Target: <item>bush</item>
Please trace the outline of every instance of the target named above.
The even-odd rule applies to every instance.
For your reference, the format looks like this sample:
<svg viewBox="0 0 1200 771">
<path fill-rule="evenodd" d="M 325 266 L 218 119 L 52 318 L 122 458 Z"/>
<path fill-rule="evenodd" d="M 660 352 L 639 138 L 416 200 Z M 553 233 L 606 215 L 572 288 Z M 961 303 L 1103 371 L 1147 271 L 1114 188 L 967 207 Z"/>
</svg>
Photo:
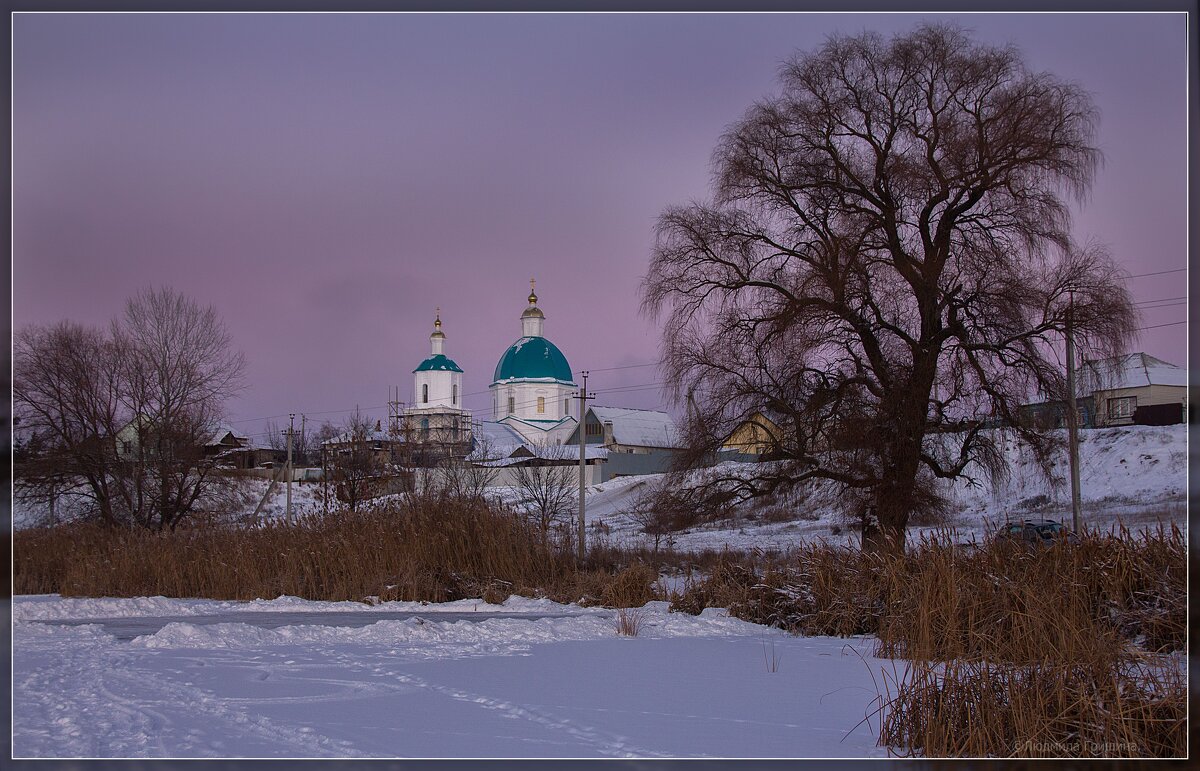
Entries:
<svg viewBox="0 0 1200 771">
<path fill-rule="evenodd" d="M 639 608 L 655 598 L 654 583 L 658 576 L 647 566 L 639 563 L 620 571 L 604 588 L 601 593 L 601 601 L 605 606 L 620 608 Z"/>
</svg>

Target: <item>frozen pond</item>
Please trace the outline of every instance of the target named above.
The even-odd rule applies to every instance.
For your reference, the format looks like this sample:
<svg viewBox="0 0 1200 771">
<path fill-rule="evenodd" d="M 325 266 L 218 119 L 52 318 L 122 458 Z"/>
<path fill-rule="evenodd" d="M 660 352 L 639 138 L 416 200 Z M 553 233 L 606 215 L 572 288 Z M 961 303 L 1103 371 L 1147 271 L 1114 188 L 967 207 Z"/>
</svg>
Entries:
<svg viewBox="0 0 1200 771">
<path fill-rule="evenodd" d="M 13 753 L 15 758 L 632 758 L 693 757 L 727 758 L 872 757 L 887 754 L 878 746 L 879 690 L 898 664 L 872 657 L 873 638 L 793 637 L 710 609 L 698 616 L 672 612 L 660 601 L 636 610 L 641 626 L 636 637 L 618 635 L 614 611 L 512 597 L 502 606 L 474 600 L 440 604 L 311 602 L 293 598 L 244 602 L 163 598 L 67 598 L 45 595 L 13 598 Z"/>
</svg>

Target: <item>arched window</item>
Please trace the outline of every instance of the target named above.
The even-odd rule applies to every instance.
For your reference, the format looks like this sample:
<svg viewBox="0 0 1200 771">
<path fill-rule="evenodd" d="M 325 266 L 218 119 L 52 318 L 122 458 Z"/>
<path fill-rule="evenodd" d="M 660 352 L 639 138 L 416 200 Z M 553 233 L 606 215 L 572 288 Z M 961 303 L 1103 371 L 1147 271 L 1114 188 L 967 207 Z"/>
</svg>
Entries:
<svg viewBox="0 0 1200 771">
<path fill-rule="evenodd" d="M 424 417 L 421 421 L 421 436 L 422 440 L 427 440 L 429 436 L 429 419 Z"/>
<path fill-rule="evenodd" d="M 422 403 L 428 403 L 429 399 L 428 398 L 428 384 L 422 384 Z"/>
<path fill-rule="evenodd" d="M 565 417 L 569 415 L 569 399 L 564 398 L 563 407 L 563 416 Z"/>
<path fill-rule="evenodd" d="M 537 399 L 537 412 L 542 415 L 545 411 L 545 397 L 539 396 Z"/>
<path fill-rule="evenodd" d="M 507 402 L 507 413 L 511 415 L 515 413 L 515 399 L 513 396 L 509 396 Z"/>
<path fill-rule="evenodd" d="M 458 388 L 457 383 L 452 386 L 452 405 L 457 405 Z"/>
</svg>

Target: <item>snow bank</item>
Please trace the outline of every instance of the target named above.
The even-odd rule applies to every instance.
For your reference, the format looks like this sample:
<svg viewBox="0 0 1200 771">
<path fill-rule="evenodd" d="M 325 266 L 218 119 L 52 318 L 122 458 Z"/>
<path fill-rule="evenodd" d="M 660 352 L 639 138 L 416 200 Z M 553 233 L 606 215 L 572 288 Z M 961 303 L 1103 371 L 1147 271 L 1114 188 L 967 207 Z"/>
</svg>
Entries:
<svg viewBox="0 0 1200 771">
<path fill-rule="evenodd" d="M 58 595 L 18 595 L 13 598 L 12 617 L 16 621 L 172 616 L 208 616 L 240 611 L 265 612 L 328 612 L 339 611 L 437 614 L 441 613 L 494 612 L 540 614 L 585 611 L 577 606 L 566 606 L 547 600 L 512 596 L 502 604 L 492 604 L 479 599 L 467 599 L 443 603 L 410 602 L 392 601 L 372 605 L 351 601 L 314 601 L 291 596 L 281 596 L 272 600 L 257 599 L 249 602 L 157 597 L 111 598 L 65 598 Z"/>
</svg>

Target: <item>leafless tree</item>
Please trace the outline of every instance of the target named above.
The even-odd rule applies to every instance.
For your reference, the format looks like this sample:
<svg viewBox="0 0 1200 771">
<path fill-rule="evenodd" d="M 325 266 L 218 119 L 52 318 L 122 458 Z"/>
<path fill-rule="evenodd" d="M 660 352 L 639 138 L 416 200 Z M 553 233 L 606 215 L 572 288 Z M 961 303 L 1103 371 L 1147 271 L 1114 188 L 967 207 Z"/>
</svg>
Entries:
<svg viewBox="0 0 1200 771">
<path fill-rule="evenodd" d="M 123 317 L 113 322 L 110 333 L 122 355 L 121 364 L 128 383 L 121 396 L 134 433 L 133 452 L 121 476 L 123 495 L 140 523 L 158 529 L 173 527 L 192 510 L 203 493 L 216 482 L 212 463 L 204 460 L 203 447 L 219 423 L 223 399 L 240 389 L 245 365 L 243 355 L 232 348 L 232 339 L 212 306 L 203 307 L 170 288 L 146 290 L 128 301 Z"/>
<path fill-rule="evenodd" d="M 864 494 L 864 543 L 901 549 L 909 516 L 944 480 L 1004 471 L 988 425 L 1015 425 L 1044 461 L 1054 444 L 1022 421 L 1017 406 L 1035 392 L 1063 393 L 1062 366 L 1056 355 L 1069 314 L 1081 349 L 1098 355 L 1121 350 L 1135 328 L 1136 313 L 1113 260 L 1099 247 L 1078 248 L 1072 241 L 1066 195 L 1085 196 L 1101 157 L 1093 142 L 1097 113 L 1086 92 L 1049 74 L 1030 72 L 1015 49 L 982 46 L 951 26 L 924 26 L 888 40 L 871 33 L 830 38 L 817 52 L 798 55 L 781 69 L 781 92 L 758 103 L 723 137 L 714 155 L 714 201 L 669 209 L 661 217 L 643 299 L 648 312 L 664 318 L 664 372 L 680 402 L 690 395 L 684 430 L 696 460 L 719 448 L 738 424 L 764 409 L 783 420 L 782 463 L 751 477 L 713 476 L 718 492 L 753 497 L 808 479 L 827 478 Z"/>
<path fill-rule="evenodd" d="M 115 479 L 119 463 L 113 441 L 127 417 L 120 398 L 126 383 L 116 344 L 102 332 L 66 321 L 50 327 L 30 327 L 20 330 L 14 340 L 14 368 L 13 397 L 22 451 L 14 460 L 14 493 L 25 501 L 50 504 L 63 493 L 76 493 L 88 502 L 92 515 L 111 524 L 128 522 L 129 512 L 122 507 Z"/>
<path fill-rule="evenodd" d="M 223 400 L 240 389 L 244 361 L 215 312 L 170 289 L 148 290 L 129 300 L 123 316 L 113 321 L 107 332 L 65 322 L 50 328 L 28 328 L 17 335 L 14 398 L 26 429 L 37 435 L 45 452 L 23 472 L 26 490 L 34 495 L 47 490 L 52 495 L 69 488 L 91 501 L 94 516 L 113 524 L 135 524 L 154 529 L 174 528 L 217 483 L 202 450 L 219 421 Z"/>
<path fill-rule="evenodd" d="M 466 456 L 449 454 L 439 464 L 439 478 L 446 495 L 456 500 L 480 503 L 484 498 L 484 491 L 494 484 L 498 476 L 498 468 L 478 465 Z M 475 440 L 471 458 L 489 458 L 491 454 L 491 442 L 481 433 Z"/>
<path fill-rule="evenodd" d="M 531 522 L 541 535 L 543 545 L 548 543 L 550 534 L 556 525 L 567 523 L 577 510 L 579 485 L 578 466 L 569 462 L 578 456 L 571 453 L 571 448 L 559 445 L 540 444 L 533 447 L 535 457 L 514 466 L 515 486 L 526 507 L 526 511 Z"/>
<path fill-rule="evenodd" d="M 640 528 L 641 532 L 653 539 L 653 552 L 656 556 L 661 543 L 664 537 L 670 539 L 672 533 L 679 529 L 678 524 L 673 516 L 673 512 L 666 508 L 654 505 L 637 505 L 624 512 L 628 519 Z"/>
<path fill-rule="evenodd" d="M 326 461 L 331 480 L 334 484 L 337 497 L 346 502 L 352 512 L 357 511 L 357 507 L 376 493 L 382 478 L 382 463 L 375 451 L 374 427 L 368 417 L 356 410 L 346 420 L 342 433 L 326 443 Z"/>
</svg>

